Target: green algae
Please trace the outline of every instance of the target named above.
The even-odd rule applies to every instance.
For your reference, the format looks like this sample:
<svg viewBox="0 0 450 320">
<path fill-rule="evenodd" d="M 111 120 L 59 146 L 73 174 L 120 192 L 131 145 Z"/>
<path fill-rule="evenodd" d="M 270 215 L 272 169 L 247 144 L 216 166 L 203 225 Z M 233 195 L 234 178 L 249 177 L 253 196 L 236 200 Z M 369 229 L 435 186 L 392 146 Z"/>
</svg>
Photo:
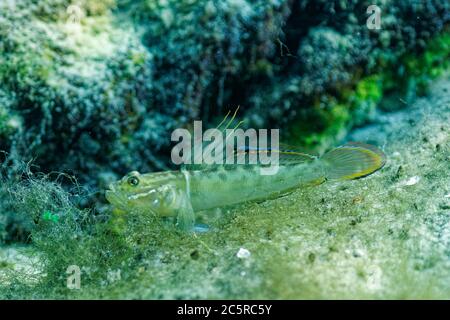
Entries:
<svg viewBox="0 0 450 320">
<path fill-rule="evenodd" d="M 313 103 L 313 107 L 306 117 L 301 117 L 290 125 L 288 137 L 291 144 L 299 144 L 308 149 L 314 149 L 321 152 L 343 138 L 351 128 L 362 125 L 372 119 L 377 109 L 391 110 L 395 108 L 401 108 L 416 97 L 425 95 L 430 82 L 448 70 L 450 58 L 450 34 L 448 30 L 428 42 L 423 52 L 419 54 L 405 54 L 392 64 L 387 64 L 380 61 L 372 74 L 358 79 L 359 75 L 355 74 L 354 85 L 341 87 L 332 95 L 318 96 Z M 309 127 L 303 123 L 314 123 L 314 127 Z M 397 104 L 398 100 L 405 102 Z M 397 101 L 391 101 L 394 97 Z"/>
</svg>

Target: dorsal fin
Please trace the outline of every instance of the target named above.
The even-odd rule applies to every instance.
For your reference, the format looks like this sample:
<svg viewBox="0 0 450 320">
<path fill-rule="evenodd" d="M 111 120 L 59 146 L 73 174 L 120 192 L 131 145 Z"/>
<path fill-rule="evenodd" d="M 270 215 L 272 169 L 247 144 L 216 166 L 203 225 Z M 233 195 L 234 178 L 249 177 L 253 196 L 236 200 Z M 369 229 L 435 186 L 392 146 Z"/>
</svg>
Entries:
<svg viewBox="0 0 450 320">
<path fill-rule="evenodd" d="M 316 159 L 314 156 L 304 153 L 293 151 L 287 151 L 279 149 L 273 150 L 267 149 L 263 150 L 262 149 L 258 150 L 241 150 L 236 152 L 236 154 L 257 154 L 259 159 L 259 154 L 271 154 L 278 153 L 278 160 L 280 165 L 294 165 L 304 163 L 308 163 Z"/>
<path fill-rule="evenodd" d="M 226 142 L 229 137 L 230 136 L 226 136 L 226 130 L 230 128 L 235 120 L 240 107 L 239 105 L 235 110 L 231 116 L 231 110 L 229 110 L 225 116 L 221 121 L 216 127 L 215 129 L 217 129 L 222 133 L 222 137 L 224 137 L 222 154 L 223 152 L 223 161 L 225 164 L 226 150 Z M 185 164 L 181 166 L 181 170 L 195 170 L 212 169 L 218 166 L 222 166 L 219 164 L 206 164 L 197 157 L 203 157 L 203 154 L 199 155 L 195 155 L 194 150 L 194 146 L 192 146 L 192 153 L 193 157 L 192 160 L 192 164 Z M 243 121 L 239 121 L 238 123 L 234 125 L 233 131 L 238 129 L 242 125 Z M 202 150 L 204 151 L 206 147 L 209 143 L 207 142 L 202 142 Z M 200 164 L 195 162 L 202 162 Z"/>
</svg>

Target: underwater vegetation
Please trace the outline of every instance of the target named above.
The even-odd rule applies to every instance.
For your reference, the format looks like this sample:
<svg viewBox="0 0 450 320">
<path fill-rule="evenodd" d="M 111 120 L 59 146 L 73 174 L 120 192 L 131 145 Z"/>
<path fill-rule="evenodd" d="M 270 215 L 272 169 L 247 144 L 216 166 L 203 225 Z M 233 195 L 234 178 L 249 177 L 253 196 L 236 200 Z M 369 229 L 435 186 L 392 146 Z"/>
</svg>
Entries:
<svg viewBox="0 0 450 320">
<path fill-rule="evenodd" d="M 450 3 L 444 0 L 402 1 L 385 0 L 375 1 L 381 8 L 381 30 L 369 30 L 366 25 L 368 1 L 276 0 L 78 0 L 17 0 L 0 2 L 0 245 L 0 276 L 0 298 L 425 298 L 450 298 L 449 240 L 449 119 Z M 203 234 L 183 234 L 165 221 L 138 211 L 125 213 L 111 210 L 102 195 L 107 186 L 132 170 L 147 172 L 174 169 L 170 161 L 170 134 L 175 128 L 189 127 L 195 118 L 212 125 L 239 105 L 244 127 L 280 128 L 284 141 L 321 154 L 347 139 L 369 142 L 380 146 L 389 158 L 384 169 L 364 180 L 328 184 L 302 189 L 277 200 L 201 212 L 199 220 L 212 228 Z M 82 290 L 69 290 L 66 285 L 68 266 L 80 266 Z"/>
</svg>

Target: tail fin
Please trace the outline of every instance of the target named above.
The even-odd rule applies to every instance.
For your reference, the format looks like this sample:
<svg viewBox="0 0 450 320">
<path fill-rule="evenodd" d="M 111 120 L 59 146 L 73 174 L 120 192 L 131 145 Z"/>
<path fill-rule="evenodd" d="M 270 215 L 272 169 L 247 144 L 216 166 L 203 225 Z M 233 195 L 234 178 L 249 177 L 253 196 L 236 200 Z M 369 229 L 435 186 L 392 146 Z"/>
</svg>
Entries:
<svg viewBox="0 0 450 320">
<path fill-rule="evenodd" d="M 321 161 L 323 161 L 326 177 L 328 179 L 347 180 L 354 179 L 366 176 L 382 168 L 386 160 L 385 154 L 381 150 L 374 146 L 356 142 L 351 142 L 330 151 L 321 157 Z"/>
</svg>

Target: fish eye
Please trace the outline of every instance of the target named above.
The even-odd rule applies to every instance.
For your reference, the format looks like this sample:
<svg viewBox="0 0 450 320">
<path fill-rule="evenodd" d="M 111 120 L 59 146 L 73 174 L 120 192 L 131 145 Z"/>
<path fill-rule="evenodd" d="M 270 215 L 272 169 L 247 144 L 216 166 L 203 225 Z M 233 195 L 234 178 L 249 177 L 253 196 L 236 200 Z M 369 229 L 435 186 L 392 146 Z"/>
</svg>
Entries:
<svg viewBox="0 0 450 320">
<path fill-rule="evenodd" d="M 129 185 L 133 186 L 137 186 L 139 183 L 139 179 L 137 177 L 133 176 L 131 177 L 129 177 L 127 181 Z"/>
</svg>

